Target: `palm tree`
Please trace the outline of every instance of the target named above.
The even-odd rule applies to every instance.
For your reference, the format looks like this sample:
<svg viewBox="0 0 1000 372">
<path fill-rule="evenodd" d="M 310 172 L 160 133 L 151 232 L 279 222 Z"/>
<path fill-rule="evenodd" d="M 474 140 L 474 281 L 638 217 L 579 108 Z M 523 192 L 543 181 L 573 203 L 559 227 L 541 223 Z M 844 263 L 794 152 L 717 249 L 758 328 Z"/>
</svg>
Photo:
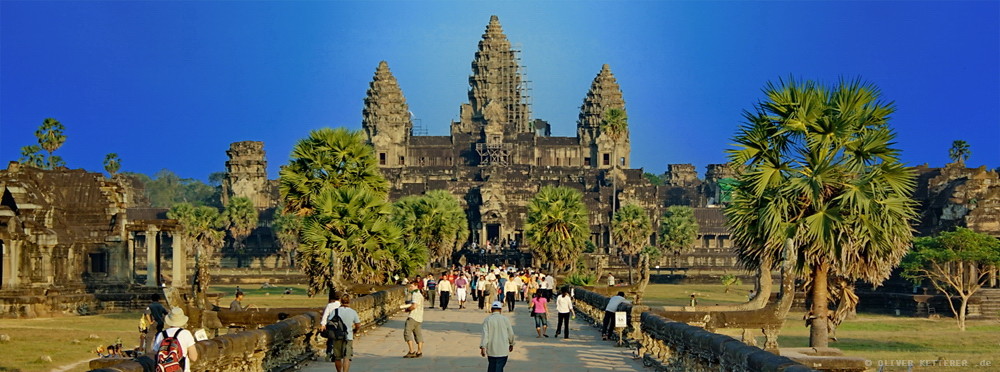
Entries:
<svg viewBox="0 0 1000 372">
<path fill-rule="evenodd" d="M 404 231 L 404 236 L 417 241 L 427 248 L 432 259 L 447 265 L 447 260 L 459 246 L 463 242 L 468 238 L 469 232 L 467 218 L 463 208 L 457 198 L 445 190 L 433 190 L 422 196 L 412 196 L 401 199 L 393 205 L 393 219 Z"/>
<path fill-rule="evenodd" d="M 600 132 L 608 137 L 612 142 L 612 184 L 613 188 L 612 195 L 612 214 L 617 210 L 617 179 L 619 178 L 618 169 L 620 163 L 617 156 L 617 147 L 620 140 L 628 135 L 627 117 L 625 111 L 620 108 L 610 108 L 604 112 L 603 119 L 599 128 Z M 614 247 L 614 234 L 611 234 L 610 246 Z"/>
<path fill-rule="evenodd" d="M 744 114 L 746 121 L 734 138 L 737 148 L 729 151 L 729 160 L 744 167 L 734 188 L 731 203 L 725 210 L 741 265 L 751 270 L 763 269 L 762 274 L 780 264 L 783 247 L 787 241 L 797 256 L 798 269 L 809 274 L 812 300 L 810 347 L 828 346 L 829 282 L 864 280 L 875 285 L 882 283 L 907 252 L 912 236 L 909 221 L 915 217 L 914 201 L 910 197 L 915 184 L 913 171 L 899 161 L 899 150 L 892 147 L 895 135 L 888 125 L 888 117 L 894 110 L 892 105 L 880 101 L 880 92 L 876 86 L 858 80 L 841 82 L 832 90 L 810 81 L 802 83 L 791 80 L 768 84 L 763 91 L 768 98 Z"/>
<path fill-rule="evenodd" d="M 274 228 L 276 237 L 281 248 L 282 255 L 286 260 L 289 267 L 293 266 L 295 261 L 293 257 L 300 244 L 300 234 L 302 227 L 302 217 L 295 214 L 282 212 L 285 208 L 282 206 L 277 209 L 278 211 L 273 221 Z"/>
<path fill-rule="evenodd" d="M 115 153 L 110 153 L 106 155 L 103 163 L 104 169 L 108 172 L 111 177 L 114 177 L 119 170 L 121 166 L 119 156 Z"/>
<path fill-rule="evenodd" d="M 176 219 L 181 228 L 180 233 L 184 237 L 183 241 L 194 246 L 196 253 L 196 283 L 194 289 L 198 307 L 205 306 L 205 295 L 209 286 L 210 279 L 209 270 L 209 264 L 216 251 L 223 243 L 224 234 L 222 230 L 224 223 L 222 216 L 217 209 L 207 206 L 201 206 L 197 207 L 189 203 L 180 203 L 173 206 L 167 213 L 168 218 Z M 181 252 L 186 251 L 186 247 L 182 247 Z M 181 278 L 174 278 L 174 280 L 181 280 Z"/>
<path fill-rule="evenodd" d="M 245 245 L 245 240 L 257 226 L 259 214 L 251 199 L 244 197 L 233 197 L 225 207 L 223 218 L 226 224 L 226 228 L 233 240 L 233 249 L 237 257 L 237 267 L 242 267 L 242 260 L 246 252 Z"/>
<path fill-rule="evenodd" d="M 333 296 L 335 288 L 345 288 L 345 275 L 353 281 L 369 283 L 384 282 L 390 272 L 400 265 L 389 253 L 401 236 L 400 229 L 388 220 L 387 196 L 388 184 L 378 169 L 373 150 L 360 131 L 324 128 L 310 132 L 310 136 L 299 141 L 293 149 L 290 162 L 280 171 L 279 190 L 285 212 L 302 217 L 300 256 L 299 264 L 309 277 L 311 296 L 325 287 Z"/>
<path fill-rule="evenodd" d="M 30 145 L 22 147 L 19 162 L 27 166 L 43 169 L 45 168 L 45 156 L 41 152 L 42 150 L 40 146 L 36 145 Z"/>
<path fill-rule="evenodd" d="M 303 221 L 303 244 L 300 248 L 306 270 L 310 277 L 310 293 L 316 293 L 319 289 L 336 287 L 349 277 L 351 282 L 368 283 L 385 283 L 389 281 L 393 273 L 412 269 L 412 262 L 404 262 L 408 258 L 396 256 L 403 252 L 413 261 L 427 256 L 420 253 L 420 247 L 406 247 L 402 237 L 402 230 L 391 220 L 391 209 L 385 198 L 376 192 L 363 188 L 345 187 L 325 190 L 311 200 L 315 212 Z M 417 261 L 417 265 L 423 266 L 423 261 Z"/>
<path fill-rule="evenodd" d="M 954 140 L 949 151 L 949 158 L 955 162 L 959 162 L 963 164 L 971 155 L 971 151 L 967 142 L 963 140 Z"/>
<path fill-rule="evenodd" d="M 343 128 L 313 130 L 308 137 L 299 141 L 293 149 L 290 162 L 280 171 L 279 184 L 279 191 L 285 204 L 285 211 L 295 213 L 301 216 L 307 215 L 312 208 L 311 199 L 327 188 L 349 187 L 358 187 L 367 188 L 384 195 L 388 192 L 389 185 L 379 171 L 372 147 L 366 143 L 362 131 L 349 131 Z"/>
<path fill-rule="evenodd" d="M 627 257 L 629 270 L 629 283 L 634 283 L 632 274 L 633 268 L 633 256 L 640 253 L 649 241 L 649 237 L 652 232 L 651 221 L 644 209 L 636 204 L 628 203 L 623 206 L 614 214 L 611 225 L 612 235 L 619 245 L 622 254 Z"/>
<path fill-rule="evenodd" d="M 588 225 L 589 216 L 580 191 L 566 187 L 544 186 L 528 203 L 528 211 L 525 226 L 525 235 L 534 257 L 542 263 L 551 263 L 554 269 L 558 271 L 573 263 L 582 251 L 586 243 L 590 230 Z"/>
<path fill-rule="evenodd" d="M 676 256 L 692 249 L 698 233 L 699 227 L 692 208 L 688 206 L 675 205 L 668 207 L 661 219 L 660 224 L 660 238 L 658 242 L 658 246 L 662 253 L 672 253 L 672 260 L 676 260 Z M 673 266 L 679 266 L 679 263 L 674 261 Z"/>
</svg>

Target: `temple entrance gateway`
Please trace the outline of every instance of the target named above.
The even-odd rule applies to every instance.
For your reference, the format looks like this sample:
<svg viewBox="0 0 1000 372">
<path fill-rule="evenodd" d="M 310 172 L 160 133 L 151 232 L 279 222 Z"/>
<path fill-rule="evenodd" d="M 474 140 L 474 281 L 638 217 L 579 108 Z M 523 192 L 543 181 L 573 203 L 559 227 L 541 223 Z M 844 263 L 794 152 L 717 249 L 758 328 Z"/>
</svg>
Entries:
<svg viewBox="0 0 1000 372">
<path fill-rule="evenodd" d="M 486 230 L 487 240 L 493 243 L 500 243 L 500 224 L 495 223 L 486 224 Z"/>
</svg>

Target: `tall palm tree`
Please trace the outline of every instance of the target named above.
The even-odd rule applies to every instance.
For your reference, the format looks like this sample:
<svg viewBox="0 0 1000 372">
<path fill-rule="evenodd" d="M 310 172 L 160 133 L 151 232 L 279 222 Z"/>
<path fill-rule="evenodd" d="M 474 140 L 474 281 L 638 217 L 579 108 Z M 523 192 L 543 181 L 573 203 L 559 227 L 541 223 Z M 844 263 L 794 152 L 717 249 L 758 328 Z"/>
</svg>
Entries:
<svg viewBox="0 0 1000 372">
<path fill-rule="evenodd" d="M 121 166 L 119 156 L 115 153 L 110 153 L 106 155 L 103 164 L 105 169 L 111 177 L 114 177 L 119 170 Z"/>
<path fill-rule="evenodd" d="M 590 231 L 589 224 L 589 216 L 580 191 L 566 187 L 544 186 L 528 203 L 528 211 L 525 224 L 525 235 L 534 257 L 542 263 L 551 263 L 556 271 L 562 270 L 575 261 L 584 248 Z"/>
<path fill-rule="evenodd" d="M 734 138 L 737 148 L 728 151 L 731 162 L 745 166 L 733 191 L 732 202 L 725 210 L 733 236 L 739 261 L 748 269 L 772 269 L 779 265 L 783 246 L 787 240 L 797 256 L 799 270 L 809 274 L 812 300 L 810 345 L 816 347 L 828 346 L 829 282 L 863 280 L 876 285 L 882 283 L 907 252 L 913 234 L 909 223 L 916 215 L 911 194 L 915 184 L 913 171 L 899 161 L 899 150 L 893 147 L 895 134 L 888 125 L 889 116 L 894 110 L 893 105 L 881 101 L 878 87 L 858 80 L 841 82 L 832 90 L 816 83 L 791 81 L 768 84 L 764 90 L 766 99 L 744 114 L 746 121 Z"/>
<path fill-rule="evenodd" d="M 602 121 L 599 128 L 601 134 L 606 135 L 612 142 L 612 171 L 611 169 L 613 191 L 612 192 L 612 213 L 617 212 L 617 181 L 619 177 L 618 169 L 620 164 L 617 155 L 617 148 L 620 140 L 628 135 L 628 130 L 627 117 L 625 111 L 620 108 L 610 108 L 605 111 L 602 117 Z M 613 248 L 615 245 L 614 239 L 614 234 L 611 234 L 611 239 L 609 243 Z"/>
<path fill-rule="evenodd" d="M 463 242 L 468 238 L 469 232 L 467 218 L 463 208 L 457 198 L 445 190 L 433 190 L 422 196 L 412 196 L 401 199 L 393 205 L 393 219 L 404 231 L 404 236 L 419 242 L 427 248 L 432 260 L 440 261 L 447 266 L 447 260 L 459 246 Z"/>
<path fill-rule="evenodd" d="M 376 192 L 363 188 L 346 187 L 326 190 L 312 199 L 314 213 L 303 221 L 303 244 L 300 248 L 306 270 L 310 274 L 310 292 L 314 293 L 323 288 L 332 288 L 346 281 L 371 284 L 388 282 L 392 273 L 411 267 L 409 262 L 402 262 L 407 257 L 396 257 L 402 251 L 412 259 L 424 258 L 416 247 L 403 247 L 402 230 L 391 220 L 391 210 L 386 200 Z"/>
<path fill-rule="evenodd" d="M 224 219 L 217 209 L 207 206 L 195 206 L 189 203 L 180 203 L 173 206 L 167 213 L 168 218 L 176 219 L 181 228 L 180 232 L 184 237 L 183 241 L 192 245 L 196 253 L 196 284 L 193 288 L 197 299 L 197 306 L 205 306 L 205 295 L 209 286 L 210 278 L 209 269 L 210 263 L 217 249 L 223 244 L 224 238 L 223 228 L 225 224 Z M 182 252 L 186 251 L 187 247 L 180 247 Z M 181 280 L 181 278 L 174 278 L 174 280 Z"/>
<path fill-rule="evenodd" d="M 660 238 L 658 241 L 658 246 L 662 253 L 671 253 L 671 259 L 676 260 L 677 255 L 692 249 L 698 234 L 699 226 L 695 218 L 693 209 L 688 206 L 675 205 L 667 208 L 662 217 L 660 223 Z M 672 266 L 679 266 L 678 262 L 674 262 Z"/>
<path fill-rule="evenodd" d="M 633 203 L 628 203 L 623 206 L 615 213 L 611 223 L 612 235 L 621 249 L 621 253 L 627 257 L 629 272 L 629 283 L 635 283 L 632 275 L 633 269 L 633 256 L 639 254 L 649 241 L 649 237 L 652 232 L 651 220 L 643 208 Z"/>
<path fill-rule="evenodd" d="M 53 169 L 56 167 L 66 165 L 61 157 L 53 155 L 54 151 L 61 147 L 67 138 L 64 133 L 65 129 L 64 125 L 54 118 L 46 118 L 35 134 L 38 139 L 39 146 L 49 153 L 47 160 L 46 169 Z"/>
<path fill-rule="evenodd" d="M 957 162 L 964 163 L 971 155 L 971 151 L 969 145 L 966 141 L 962 140 L 954 140 L 949 151 L 949 157 L 952 161 Z"/>
<path fill-rule="evenodd" d="M 223 218 L 226 225 L 226 228 L 233 240 L 233 249 L 237 257 L 237 266 L 241 268 L 246 251 L 246 239 L 257 226 L 259 215 L 257 210 L 253 203 L 249 198 L 243 197 L 236 197 L 231 199 L 225 207 L 223 214 Z"/>
<path fill-rule="evenodd" d="M 310 136 L 299 141 L 293 149 L 290 161 L 280 172 L 279 189 L 285 212 L 303 216 L 299 263 L 310 278 L 310 295 L 327 288 L 332 296 L 335 288 L 345 288 L 344 278 L 349 277 L 351 281 L 368 283 L 385 282 L 389 273 L 401 266 L 390 253 L 394 244 L 400 244 L 401 230 L 388 219 L 389 211 L 386 200 L 389 185 L 379 171 L 372 147 L 366 143 L 362 133 L 341 128 L 333 129 L 325 128 L 310 132 Z"/>
</svg>

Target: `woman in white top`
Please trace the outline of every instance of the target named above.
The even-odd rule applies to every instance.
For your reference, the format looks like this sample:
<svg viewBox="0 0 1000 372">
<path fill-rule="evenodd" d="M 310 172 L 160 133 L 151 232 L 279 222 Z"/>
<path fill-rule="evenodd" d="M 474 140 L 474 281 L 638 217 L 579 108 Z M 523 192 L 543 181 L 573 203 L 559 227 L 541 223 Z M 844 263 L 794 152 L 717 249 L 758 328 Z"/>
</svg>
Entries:
<svg viewBox="0 0 1000 372">
<path fill-rule="evenodd" d="M 565 326 L 564 339 L 568 339 L 569 329 L 569 323 L 571 314 L 574 314 L 574 310 L 569 288 L 564 287 L 561 291 L 561 295 L 556 298 L 556 308 L 558 316 L 557 330 L 556 330 L 555 335 L 557 338 L 560 331 Z"/>
</svg>

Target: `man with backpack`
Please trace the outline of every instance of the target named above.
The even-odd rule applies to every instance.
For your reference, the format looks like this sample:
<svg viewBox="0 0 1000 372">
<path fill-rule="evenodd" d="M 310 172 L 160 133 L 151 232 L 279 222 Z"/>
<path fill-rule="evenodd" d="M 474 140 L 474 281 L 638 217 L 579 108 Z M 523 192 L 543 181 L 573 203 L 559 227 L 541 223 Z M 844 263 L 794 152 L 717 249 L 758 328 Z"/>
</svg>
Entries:
<svg viewBox="0 0 1000 372">
<path fill-rule="evenodd" d="M 354 333 L 358 331 L 361 323 L 359 315 L 355 310 L 349 307 L 351 299 L 350 296 L 345 294 L 340 298 L 340 306 L 334 309 L 332 313 L 325 320 L 325 324 L 321 325 L 320 330 L 325 332 L 328 338 L 333 341 L 332 350 L 332 359 L 338 372 L 349 372 L 351 360 L 353 356 L 353 345 Z"/>
<path fill-rule="evenodd" d="M 183 328 L 189 319 L 181 308 L 173 307 L 171 311 L 164 319 L 165 329 L 157 333 L 153 345 L 157 372 L 190 372 L 190 365 L 198 359 L 198 355 L 195 338 L 191 332 Z"/>
</svg>

